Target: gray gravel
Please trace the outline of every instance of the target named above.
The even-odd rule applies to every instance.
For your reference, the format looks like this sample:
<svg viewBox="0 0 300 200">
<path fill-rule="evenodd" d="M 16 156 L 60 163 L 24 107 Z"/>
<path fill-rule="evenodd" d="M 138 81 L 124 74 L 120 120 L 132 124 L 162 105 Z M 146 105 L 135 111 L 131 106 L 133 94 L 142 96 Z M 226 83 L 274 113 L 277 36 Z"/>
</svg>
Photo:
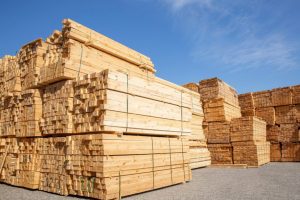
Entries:
<svg viewBox="0 0 300 200">
<path fill-rule="evenodd" d="M 193 179 L 191 182 L 153 191 L 131 196 L 123 199 L 128 200 L 183 200 L 181 199 L 197 200 L 202 199 L 207 200 L 211 199 L 216 200 L 239 199 L 256 200 L 270 199 L 275 200 L 300 200 L 300 163 L 270 163 L 259 168 L 241 169 L 234 169 L 208 168 L 198 169 L 193 171 Z M 67 199 L 74 200 L 83 198 L 66 197 L 39 191 L 32 191 L 16 187 L 9 186 L 4 184 L 0 184 L 0 200 L 12 200 L 16 199 L 23 200 L 60 200 Z"/>
</svg>

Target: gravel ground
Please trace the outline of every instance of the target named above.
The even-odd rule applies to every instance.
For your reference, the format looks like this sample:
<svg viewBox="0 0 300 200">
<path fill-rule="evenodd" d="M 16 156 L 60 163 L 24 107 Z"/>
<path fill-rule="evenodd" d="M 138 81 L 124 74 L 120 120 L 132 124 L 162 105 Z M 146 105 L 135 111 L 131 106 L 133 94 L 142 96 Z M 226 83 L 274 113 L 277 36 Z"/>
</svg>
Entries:
<svg viewBox="0 0 300 200">
<path fill-rule="evenodd" d="M 300 200 L 300 163 L 270 163 L 259 168 L 241 169 L 236 169 L 208 168 L 198 169 L 193 171 L 193 179 L 191 182 L 153 191 L 131 196 L 123 199 L 128 200 L 180 200 L 184 199 L 195 200 L 203 199 L 208 200 L 221 200 L 234 199 L 261 200 L 265 199 L 280 200 L 284 199 L 293 200 Z M 0 200 L 60 200 L 67 199 L 74 200 L 81 199 L 83 198 L 66 197 L 39 191 L 33 191 L 11 186 L 0 184 Z"/>
</svg>

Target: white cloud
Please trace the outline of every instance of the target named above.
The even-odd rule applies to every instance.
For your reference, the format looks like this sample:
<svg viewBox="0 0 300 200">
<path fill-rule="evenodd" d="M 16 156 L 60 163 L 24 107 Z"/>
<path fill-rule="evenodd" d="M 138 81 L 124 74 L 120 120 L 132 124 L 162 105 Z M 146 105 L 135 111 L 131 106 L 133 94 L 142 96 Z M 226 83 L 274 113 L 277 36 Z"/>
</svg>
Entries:
<svg viewBox="0 0 300 200">
<path fill-rule="evenodd" d="M 218 64 L 232 72 L 251 68 L 266 67 L 279 70 L 290 69 L 297 67 L 295 52 L 299 49 L 286 35 L 284 30 L 279 30 L 273 26 L 269 27 L 263 23 L 268 24 L 268 19 L 262 17 L 260 14 L 266 12 L 260 0 L 255 0 L 248 2 L 243 0 L 227 1 L 221 0 L 217 1 L 209 0 L 162 0 L 172 12 L 177 25 L 180 23 L 186 36 L 193 44 L 193 51 L 191 54 L 198 63 L 205 61 L 207 63 L 211 61 L 213 65 Z"/>
<path fill-rule="evenodd" d="M 173 11 L 178 11 L 188 6 L 192 6 L 194 5 L 204 7 L 210 8 L 212 5 L 212 0 L 161 0 L 163 1 L 171 7 Z"/>
</svg>

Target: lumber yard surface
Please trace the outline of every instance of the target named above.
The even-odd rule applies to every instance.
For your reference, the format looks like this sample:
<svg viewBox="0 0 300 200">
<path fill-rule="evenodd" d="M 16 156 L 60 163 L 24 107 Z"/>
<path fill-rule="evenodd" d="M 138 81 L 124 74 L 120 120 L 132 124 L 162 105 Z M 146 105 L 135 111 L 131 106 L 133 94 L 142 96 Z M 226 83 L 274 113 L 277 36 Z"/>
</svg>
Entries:
<svg viewBox="0 0 300 200">
<path fill-rule="evenodd" d="M 199 169 L 193 171 L 193 181 L 185 184 L 181 184 L 174 186 L 139 194 L 124 198 L 126 200 L 146 200 L 150 199 L 163 200 L 192 199 L 190 200 L 207 199 L 221 200 L 232 199 L 268 199 L 277 200 L 286 199 L 293 200 L 300 199 L 300 163 L 279 163 L 275 162 L 264 165 L 259 168 L 250 168 L 246 169 L 238 168 L 227 168 L 229 169 L 211 167 L 207 168 Z M 7 200 L 19 199 L 26 200 L 63 200 L 67 199 L 71 200 L 82 199 L 77 197 L 66 197 L 40 191 L 34 191 L 2 184 L 0 184 L 0 200 Z"/>
</svg>

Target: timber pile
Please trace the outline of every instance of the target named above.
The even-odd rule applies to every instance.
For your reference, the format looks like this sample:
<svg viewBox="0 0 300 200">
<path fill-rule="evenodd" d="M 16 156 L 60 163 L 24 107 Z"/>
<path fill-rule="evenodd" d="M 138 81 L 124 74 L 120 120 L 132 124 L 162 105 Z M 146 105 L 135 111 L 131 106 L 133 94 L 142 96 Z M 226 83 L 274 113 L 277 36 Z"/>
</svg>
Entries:
<svg viewBox="0 0 300 200">
<path fill-rule="evenodd" d="M 0 107 L 0 181 L 10 184 L 65 195 L 69 194 L 104 199 L 117 199 L 124 196 L 168 186 L 191 180 L 191 168 L 206 166 L 210 164 L 210 154 L 207 149 L 202 123 L 204 116 L 199 94 L 177 85 L 156 77 L 153 64 L 149 58 L 86 27 L 68 19 L 63 21 L 62 31 L 55 31 L 45 41 L 38 39 L 23 46 L 16 56 L 7 56 L 0 60 L 0 88 L 1 92 Z"/>
<path fill-rule="evenodd" d="M 62 195 L 68 195 L 67 184 L 68 179 L 68 175 L 66 172 L 67 161 L 68 163 L 66 152 L 66 141 L 67 141 L 66 137 L 50 137 L 48 138 L 38 138 L 38 146 L 37 148 L 39 156 L 40 166 L 40 171 L 39 190 L 45 191 Z"/>
<path fill-rule="evenodd" d="M 255 117 L 242 117 L 240 118 L 236 118 L 231 121 L 231 139 L 233 147 L 233 158 L 235 164 L 246 164 L 249 166 L 259 166 L 270 162 L 270 143 L 266 141 L 266 122 Z"/>
<path fill-rule="evenodd" d="M 132 76 L 125 73 L 110 70 L 106 70 L 102 72 L 92 74 L 89 76 L 85 76 L 76 82 L 74 90 L 74 125 L 75 133 L 104 131 L 125 132 L 135 134 L 170 135 L 182 136 L 190 134 L 191 130 L 190 125 L 193 109 L 196 113 L 201 107 L 193 107 L 191 92 L 187 90 L 180 90 L 164 83 L 156 79 L 149 81 L 144 78 L 136 76 Z"/>
<path fill-rule="evenodd" d="M 20 114 L 20 100 L 19 95 L 17 96 L 7 97 L 4 99 L 2 99 L 0 106 L 0 136 L 7 136 L 5 137 L 12 136 L 16 136 L 17 130 L 18 119 Z"/>
<path fill-rule="evenodd" d="M 17 128 L 16 135 L 18 137 L 30 137 L 41 136 L 41 132 L 39 124 L 39 120 L 41 119 L 42 115 L 42 94 L 43 92 L 39 89 L 29 89 L 21 92 L 20 99 L 20 104 L 19 117 L 18 115 L 16 130 Z"/>
<path fill-rule="evenodd" d="M 193 100 L 193 106 L 199 108 L 196 113 L 196 109 L 193 109 L 191 123 L 191 135 L 188 136 L 189 142 L 190 167 L 193 169 L 209 166 L 211 163 L 211 156 L 209 150 L 208 152 L 207 143 L 207 139 L 204 133 L 203 125 L 204 115 L 202 107 L 201 97 L 197 94 L 193 94 L 192 96 Z M 193 83 L 189 83 L 182 86 L 193 91 L 197 93 L 199 92 L 199 87 L 197 84 Z"/>
<path fill-rule="evenodd" d="M 74 98 L 74 89 L 73 84 L 75 83 L 71 80 L 65 80 L 67 81 L 62 81 L 45 86 L 43 97 L 42 119 L 40 121 L 41 130 L 44 135 L 51 134 L 63 134 L 73 133 L 73 124 Z"/>
<path fill-rule="evenodd" d="M 211 78 L 213 79 L 202 80 L 199 84 L 199 92 L 203 103 L 206 128 L 207 134 L 208 144 L 208 148 L 211 154 L 212 160 L 212 164 L 233 164 L 232 152 L 232 148 L 230 136 L 230 121 L 241 116 L 241 111 L 239 105 L 238 99 L 238 95 L 234 88 L 233 88 L 223 81 L 217 78 Z"/>
<path fill-rule="evenodd" d="M 187 140 L 175 138 L 166 138 L 143 136 L 132 136 L 126 135 L 120 136 L 109 134 L 103 134 L 101 135 L 91 135 L 69 136 L 67 150 L 68 159 L 67 170 L 69 175 L 68 188 L 70 194 L 91 197 L 99 199 L 116 199 L 121 196 L 125 196 L 188 181 L 192 178 L 189 166 L 188 147 Z"/>
<path fill-rule="evenodd" d="M 10 97 L 17 94 L 21 91 L 20 75 L 20 71 L 16 56 L 4 56 L 0 61 L 0 98 L 3 98 Z"/>
<path fill-rule="evenodd" d="M 48 84 L 56 81 L 81 77 L 85 75 L 104 70 L 108 68 L 117 70 L 120 69 L 130 72 L 134 72 L 149 76 L 153 76 L 155 70 L 153 64 L 149 58 L 121 44 L 74 21 L 66 18 L 63 22 L 63 27 L 61 31 L 55 31 L 52 35 L 47 38 L 47 51 L 45 55 L 44 64 L 41 69 L 40 85 Z"/>
<path fill-rule="evenodd" d="M 261 118 L 267 122 L 267 140 L 271 142 L 271 161 L 300 161 L 298 154 L 297 146 L 300 144 L 300 134 L 299 130 L 300 126 L 300 85 L 295 85 L 297 86 L 293 86 L 264 91 L 250 93 L 239 95 L 239 100 L 242 110 L 243 116 L 256 116 Z M 249 104 L 248 102 L 252 102 L 253 100 L 253 104 Z M 248 110 L 253 110 L 253 112 L 248 112 Z"/>
</svg>

